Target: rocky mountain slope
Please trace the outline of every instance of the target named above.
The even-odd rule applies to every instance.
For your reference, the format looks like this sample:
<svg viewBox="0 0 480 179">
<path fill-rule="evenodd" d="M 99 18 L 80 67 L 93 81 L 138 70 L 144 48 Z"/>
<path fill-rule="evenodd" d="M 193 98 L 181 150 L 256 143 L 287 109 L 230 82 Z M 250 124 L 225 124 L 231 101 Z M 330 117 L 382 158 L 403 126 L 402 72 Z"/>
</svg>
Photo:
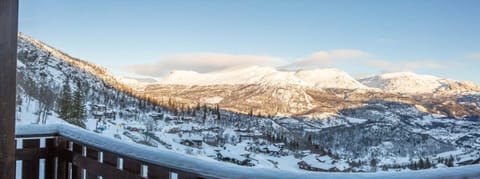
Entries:
<svg viewBox="0 0 480 179">
<path fill-rule="evenodd" d="M 156 106 L 146 101 L 146 98 L 142 98 L 137 94 L 133 92 L 134 90 L 109 73 L 105 68 L 96 65 L 70 56 L 47 45 L 39 41 L 19 33 L 17 56 L 17 103 L 21 106 L 33 106 L 29 103 L 37 103 L 35 109 L 18 109 L 19 113 L 26 112 L 25 110 L 34 110 L 35 115 L 44 113 L 44 119 L 58 111 L 59 105 L 57 102 L 59 100 L 63 84 L 68 81 L 71 87 L 74 91 L 79 90 L 85 95 L 85 104 L 89 107 L 93 104 L 101 104 L 106 106 L 111 109 L 115 108 L 122 112 L 128 108 L 142 104 L 145 109 L 152 109 Z M 22 123 L 22 120 L 29 121 L 32 119 L 24 119 L 32 116 L 24 116 L 19 115 L 18 122 Z M 76 82 L 80 83 L 80 89 L 77 88 Z M 39 117 L 37 123 L 43 122 Z"/>
<path fill-rule="evenodd" d="M 432 76 L 409 73 L 390 73 L 363 79 L 357 81 L 346 73 L 336 69 L 326 69 L 291 71 L 281 71 L 268 67 L 252 67 L 247 68 L 207 73 L 200 73 L 189 71 L 174 71 L 156 83 L 149 83 L 142 91 L 147 95 L 152 96 L 161 101 L 173 99 L 187 106 L 193 106 L 199 103 L 203 104 L 218 105 L 223 109 L 247 114 L 251 112 L 258 114 L 270 116 L 300 116 L 314 118 L 321 118 L 325 116 L 337 115 L 340 110 L 354 108 L 365 105 L 369 101 L 376 100 L 400 102 L 416 106 L 421 111 L 453 117 L 463 117 L 478 116 L 480 111 L 478 101 L 467 103 L 461 100 L 466 96 L 480 94 L 480 88 L 473 83 L 444 79 Z"/>
<path fill-rule="evenodd" d="M 360 79 L 359 81 L 367 86 L 380 89 L 385 92 L 397 93 L 412 94 L 436 93 L 443 92 L 448 93 L 475 92 L 479 92 L 479 87 L 472 82 L 464 82 L 453 80 L 444 79 L 433 76 L 427 75 L 421 75 L 409 72 L 399 72 L 397 73 L 389 73 L 376 76 L 368 78 Z"/>
</svg>

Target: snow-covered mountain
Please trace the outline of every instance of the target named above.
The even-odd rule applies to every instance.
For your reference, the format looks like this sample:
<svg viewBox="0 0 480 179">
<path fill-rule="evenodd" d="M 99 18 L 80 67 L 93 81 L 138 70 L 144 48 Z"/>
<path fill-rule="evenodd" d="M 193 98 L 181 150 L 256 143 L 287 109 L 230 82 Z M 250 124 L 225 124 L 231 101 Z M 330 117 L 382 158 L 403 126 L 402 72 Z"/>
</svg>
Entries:
<svg viewBox="0 0 480 179">
<path fill-rule="evenodd" d="M 157 80 L 153 78 L 144 78 L 134 77 L 125 76 L 121 77 L 117 77 L 117 81 L 130 87 L 135 90 L 142 91 L 148 85 L 157 82 Z"/>
<path fill-rule="evenodd" d="M 252 112 L 258 114 L 278 116 L 304 116 L 316 118 L 321 118 L 338 114 L 341 109 L 358 107 L 371 100 L 379 100 L 398 101 L 415 105 L 421 110 L 432 113 L 457 117 L 466 117 L 479 114 L 479 106 L 458 102 L 459 98 L 468 94 L 480 94 L 480 88 L 473 83 L 445 79 L 427 75 L 421 75 L 409 72 L 389 73 L 367 78 L 356 80 L 345 72 L 337 69 L 322 69 L 291 71 L 284 71 L 269 67 L 262 67 L 255 66 L 247 68 L 232 69 L 207 73 L 199 73 L 192 71 L 174 71 L 155 83 L 145 85 L 143 93 L 163 101 L 172 98 L 181 103 L 188 105 L 192 105 L 197 103 L 219 105 L 221 108 L 237 112 L 246 113 Z"/>
<path fill-rule="evenodd" d="M 200 73 L 192 71 L 179 71 L 175 70 L 166 76 L 159 80 L 157 84 L 170 85 L 182 85 L 191 86 L 196 85 L 200 86 L 217 85 L 250 85 L 271 86 L 275 87 L 282 86 L 295 86 L 322 89 L 335 89 L 368 90 L 391 93 L 410 94 L 434 93 L 438 92 L 451 93 L 457 93 L 480 92 L 480 88 L 474 82 L 465 82 L 441 78 L 429 75 L 423 75 L 410 72 L 405 72 L 387 73 L 357 80 L 352 77 L 346 72 L 336 69 L 329 68 L 325 69 L 302 70 L 294 71 L 286 71 L 278 70 L 272 67 L 265 67 L 254 66 L 246 68 L 232 69 L 207 73 Z"/>
<path fill-rule="evenodd" d="M 302 172 L 301 164 L 316 167 L 322 171 L 365 172 L 380 169 L 392 171 L 419 169 L 416 162 L 428 159 L 434 167 L 443 167 L 470 164 L 480 160 L 480 96 L 474 85 L 432 77 L 410 74 L 405 77 L 399 74 L 357 81 L 344 72 L 334 69 L 283 71 L 265 67 L 254 67 L 206 73 L 175 71 L 158 82 L 140 79 L 115 77 L 103 68 L 91 63 L 72 57 L 41 42 L 20 34 L 18 47 L 17 86 L 17 124 L 62 122 L 56 113 L 63 83 L 69 78 L 73 91 L 83 90 L 87 109 L 86 130 L 94 130 L 115 140 L 121 140 L 155 147 L 159 150 L 173 150 L 182 155 L 196 155 L 202 160 L 220 160 L 232 165 L 242 165 Z M 427 83 L 422 89 L 440 84 L 442 91 L 436 90 L 423 94 L 390 91 L 382 85 L 385 79 L 399 79 L 410 85 L 421 78 Z M 140 131 L 152 132 L 148 136 Z M 80 87 L 76 87 L 75 82 L 80 82 Z"/>
<path fill-rule="evenodd" d="M 252 84 L 266 86 L 279 86 L 296 85 L 304 87 L 322 88 L 349 89 L 367 89 L 369 88 L 363 85 L 345 72 L 335 69 L 322 69 L 310 70 L 288 71 L 280 71 L 272 67 L 266 67 L 252 66 L 252 67 L 237 69 L 232 69 L 208 73 L 199 73 L 192 71 L 173 71 L 167 76 L 160 80 L 159 84 L 191 85 L 200 85 L 204 86 L 209 85 L 248 85 Z"/>
<path fill-rule="evenodd" d="M 367 86 L 380 89 L 386 92 L 403 93 L 426 93 L 447 92 L 451 91 L 460 92 L 479 91 L 477 85 L 471 82 L 463 82 L 441 78 L 429 75 L 421 75 L 409 72 L 399 72 L 395 73 L 388 73 L 358 80 L 362 83 Z"/>
</svg>

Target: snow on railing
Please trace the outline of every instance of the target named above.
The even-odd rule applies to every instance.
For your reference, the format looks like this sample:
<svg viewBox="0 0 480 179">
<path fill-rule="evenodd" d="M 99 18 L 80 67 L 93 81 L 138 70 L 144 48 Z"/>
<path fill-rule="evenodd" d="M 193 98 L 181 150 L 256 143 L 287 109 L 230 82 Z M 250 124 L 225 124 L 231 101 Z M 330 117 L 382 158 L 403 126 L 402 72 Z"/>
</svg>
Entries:
<svg viewBox="0 0 480 179">
<path fill-rule="evenodd" d="M 123 158 L 128 158 L 140 161 L 142 171 L 138 172 L 138 176 L 150 176 L 147 172 L 155 172 L 154 168 L 148 169 L 152 164 L 170 172 L 169 175 L 176 172 L 186 174 L 191 178 L 300 178 L 304 179 L 313 178 L 412 178 L 474 178 L 480 176 L 480 165 L 473 165 L 450 168 L 434 169 L 415 171 L 393 172 L 361 173 L 344 173 L 304 172 L 297 172 L 266 168 L 254 168 L 235 165 L 216 161 L 206 160 L 197 157 L 144 146 L 139 144 L 129 143 L 104 136 L 66 124 L 53 124 L 49 125 L 22 125 L 16 127 L 16 135 L 18 139 L 22 138 L 37 137 L 56 136 L 79 145 L 80 149 L 92 148 L 100 152 L 105 152 L 112 153 Z M 83 150 L 80 156 L 87 157 Z"/>
</svg>

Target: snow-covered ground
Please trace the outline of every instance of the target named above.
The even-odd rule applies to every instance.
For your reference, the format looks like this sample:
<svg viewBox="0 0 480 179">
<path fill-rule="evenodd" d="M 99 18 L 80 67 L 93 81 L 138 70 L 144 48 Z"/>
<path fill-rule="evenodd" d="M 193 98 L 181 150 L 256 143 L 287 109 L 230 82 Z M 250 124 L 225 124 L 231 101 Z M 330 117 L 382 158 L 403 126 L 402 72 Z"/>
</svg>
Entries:
<svg viewBox="0 0 480 179">
<path fill-rule="evenodd" d="M 251 168 L 222 163 L 204 158 L 190 155 L 181 155 L 164 150 L 160 150 L 145 146 L 120 140 L 113 140 L 112 138 L 94 133 L 68 124 L 51 124 L 47 125 L 17 125 L 16 134 L 25 134 L 48 133 L 56 132 L 63 136 L 70 138 L 74 138 L 83 142 L 88 145 L 112 151 L 119 152 L 131 157 L 161 165 L 183 170 L 197 172 L 209 177 L 228 178 L 320 178 L 409 178 L 479 178 L 480 174 L 480 165 L 474 165 L 450 168 L 431 169 L 429 170 L 397 172 L 393 173 L 389 172 L 365 173 L 333 173 L 317 172 L 295 171 L 290 171 L 267 168 Z M 329 158 L 321 157 L 313 160 L 330 160 Z M 217 166 L 222 165 L 222 167 Z"/>
<path fill-rule="evenodd" d="M 335 159 L 330 156 L 308 153 L 299 156 L 299 152 L 276 146 L 276 144 L 263 139 L 251 140 L 247 139 L 241 140 L 239 136 L 245 134 L 244 129 L 225 126 L 219 129 L 217 124 L 213 123 L 213 116 L 209 116 L 205 124 L 198 123 L 202 120 L 194 120 L 195 118 L 187 120 L 174 120 L 179 117 L 164 113 L 162 119 L 157 121 L 131 118 L 123 118 L 98 120 L 88 116 L 85 122 L 87 131 L 98 131 L 88 133 L 96 136 L 101 135 L 112 141 L 119 141 L 134 146 L 141 146 L 150 150 L 175 153 L 180 156 L 189 156 L 204 161 L 216 163 L 222 160 L 218 155 L 242 161 L 249 161 L 252 165 L 248 168 L 255 168 L 298 173 L 311 173 L 299 167 L 298 163 L 304 161 L 313 167 L 322 169 L 326 171 L 336 168 L 341 171 L 352 169 L 348 159 L 343 157 Z M 56 113 L 52 112 L 45 124 L 37 124 L 38 116 L 35 112 L 38 106 L 37 101 L 33 100 L 28 103 L 24 102 L 17 114 L 17 126 L 24 126 L 28 124 L 29 128 L 19 127 L 24 131 L 35 131 L 35 127 L 46 128 L 51 124 L 58 124 L 71 126 L 57 117 Z M 416 160 L 420 158 L 383 155 L 376 157 L 379 166 L 388 165 L 408 165 L 412 160 Z M 447 158 L 454 155 L 458 162 L 477 159 L 480 154 L 462 149 L 438 154 L 434 158 Z M 333 121 L 344 121 L 344 123 L 321 123 L 312 129 L 320 131 L 324 128 L 329 128 L 341 125 L 355 125 L 364 123 L 369 120 L 358 118 L 347 117 L 343 120 L 337 118 Z M 209 136 L 220 136 L 227 141 L 219 145 L 207 144 L 204 139 Z M 383 150 L 394 147 L 391 142 L 384 142 L 380 145 L 369 149 L 381 153 L 387 153 Z M 434 130 L 416 131 L 425 132 L 437 137 L 450 139 L 454 141 L 457 137 L 453 134 L 446 136 L 436 134 Z M 305 125 L 297 120 L 287 118 L 283 118 L 276 121 L 285 124 Z M 355 167 L 352 171 L 374 171 L 368 164 Z M 425 116 L 425 120 L 415 121 L 422 125 L 428 125 L 435 121 Z M 200 146 L 189 146 L 182 142 L 187 141 L 200 141 Z M 410 171 L 407 167 L 397 169 L 387 169 L 392 172 L 402 171 L 400 172 Z M 239 166 L 239 163 L 225 161 L 222 165 Z M 148 136 L 144 133 L 149 126 L 154 137 Z M 445 119 L 443 123 L 454 123 L 459 121 Z M 282 129 L 281 125 L 269 124 Z M 438 163 L 438 168 L 445 167 Z M 314 123 L 319 121 L 306 121 L 310 123 Z M 139 145 L 146 142 L 147 140 L 148 145 Z M 271 152 L 261 152 L 267 149 Z M 363 160 L 370 160 L 367 156 Z M 460 121 L 469 125 L 470 123 Z M 277 153 L 270 151 L 279 151 Z"/>
</svg>

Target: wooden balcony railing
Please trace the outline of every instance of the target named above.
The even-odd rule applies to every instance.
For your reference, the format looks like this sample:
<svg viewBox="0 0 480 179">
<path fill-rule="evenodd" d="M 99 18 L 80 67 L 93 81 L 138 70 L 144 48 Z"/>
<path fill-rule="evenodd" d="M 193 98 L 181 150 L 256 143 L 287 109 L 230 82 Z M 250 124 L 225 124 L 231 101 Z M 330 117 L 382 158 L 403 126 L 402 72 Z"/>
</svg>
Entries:
<svg viewBox="0 0 480 179">
<path fill-rule="evenodd" d="M 366 178 L 413 178 L 478 178 L 480 174 L 480 165 L 475 165 L 442 169 L 386 173 L 333 173 L 311 172 L 293 172 L 275 169 L 268 169 L 245 167 L 213 161 L 202 160 L 193 156 L 147 147 L 132 143 L 128 143 L 64 124 L 56 125 L 39 125 L 17 126 L 16 131 L 16 142 L 17 178 L 30 179 L 44 178 L 49 179 L 89 179 L 156 178 L 272 178 Z"/>
<path fill-rule="evenodd" d="M 17 143 L 16 160 L 21 161 L 22 178 L 26 179 L 47 178 L 79 178 L 96 179 L 100 177 L 117 179 L 128 178 L 194 178 L 204 178 L 199 174 L 195 174 L 177 170 L 170 168 L 157 165 L 103 150 L 97 148 L 92 146 L 87 146 L 73 141 L 61 136 L 53 136 L 38 136 L 21 139 L 23 141 Z"/>
<path fill-rule="evenodd" d="M 41 127 L 33 133 L 29 132 L 17 134 L 16 139 L 16 144 L 17 176 L 26 179 L 36 179 L 40 178 L 51 179 L 55 178 L 64 179 L 74 179 L 78 178 L 87 179 L 110 178 L 114 179 L 157 178 L 177 178 L 181 179 L 198 178 L 212 178 L 212 176 L 204 176 L 200 173 L 189 172 L 163 166 L 123 154 L 122 148 L 130 148 L 128 147 L 114 148 L 120 143 L 117 143 L 110 148 L 108 143 L 98 143 L 94 140 L 86 139 L 88 136 L 82 135 L 86 138 L 72 138 L 72 136 L 62 136 L 61 132 L 54 130 L 58 125 L 44 127 L 42 126 L 30 126 L 33 127 Z M 67 126 L 62 126 L 63 128 L 78 131 L 75 127 Z M 142 147 L 138 147 L 138 149 L 133 155 L 137 152 L 142 152 Z M 95 133 L 91 137 L 95 139 L 99 139 Z M 110 142 L 115 144 L 115 139 L 111 139 Z M 106 142 L 101 140 L 97 142 Z M 101 146 L 106 148 L 98 147 Z"/>
</svg>

